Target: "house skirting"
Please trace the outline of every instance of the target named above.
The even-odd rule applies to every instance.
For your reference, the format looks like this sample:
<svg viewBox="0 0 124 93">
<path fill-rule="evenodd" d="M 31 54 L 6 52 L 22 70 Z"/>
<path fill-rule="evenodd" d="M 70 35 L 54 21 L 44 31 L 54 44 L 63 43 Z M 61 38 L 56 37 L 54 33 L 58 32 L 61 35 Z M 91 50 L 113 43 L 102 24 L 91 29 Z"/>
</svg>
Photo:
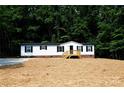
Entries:
<svg viewBox="0 0 124 93">
<path fill-rule="evenodd" d="M 95 58 L 95 56 L 93 55 L 81 55 L 81 58 Z"/>
<path fill-rule="evenodd" d="M 24 57 L 28 57 L 35 58 L 33 57 L 38 58 L 63 58 L 63 56 L 61 55 L 56 55 L 52 56 L 22 56 Z M 81 58 L 95 58 L 95 56 L 93 55 L 81 55 Z"/>
</svg>

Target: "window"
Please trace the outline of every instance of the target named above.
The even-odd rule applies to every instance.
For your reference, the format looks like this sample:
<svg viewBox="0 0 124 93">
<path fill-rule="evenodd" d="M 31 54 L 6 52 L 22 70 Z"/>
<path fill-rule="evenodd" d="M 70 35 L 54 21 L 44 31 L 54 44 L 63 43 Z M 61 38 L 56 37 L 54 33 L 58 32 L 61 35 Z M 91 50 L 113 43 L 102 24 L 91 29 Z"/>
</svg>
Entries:
<svg viewBox="0 0 124 93">
<path fill-rule="evenodd" d="M 79 51 L 83 52 L 83 46 L 77 46 L 77 50 L 81 50 Z"/>
<path fill-rule="evenodd" d="M 92 46 L 86 46 L 86 52 L 90 52 L 88 51 L 92 52 Z"/>
<path fill-rule="evenodd" d="M 47 50 L 47 46 L 46 45 L 42 45 L 41 47 L 40 45 L 40 50 L 44 50 L 42 49 Z"/>
<path fill-rule="evenodd" d="M 57 46 L 57 52 L 64 52 L 64 46 Z"/>
<path fill-rule="evenodd" d="M 25 46 L 25 52 L 33 52 L 32 46 Z"/>
</svg>

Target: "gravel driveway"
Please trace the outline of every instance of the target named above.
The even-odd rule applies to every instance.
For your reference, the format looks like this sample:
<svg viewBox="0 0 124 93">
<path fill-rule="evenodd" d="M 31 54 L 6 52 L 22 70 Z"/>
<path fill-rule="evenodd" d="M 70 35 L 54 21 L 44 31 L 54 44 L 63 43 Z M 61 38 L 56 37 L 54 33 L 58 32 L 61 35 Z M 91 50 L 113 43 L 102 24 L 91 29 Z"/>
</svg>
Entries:
<svg viewBox="0 0 124 93">
<path fill-rule="evenodd" d="M 28 58 L 0 58 L 0 66 L 11 65 L 23 63 L 23 62 L 28 60 Z"/>
</svg>

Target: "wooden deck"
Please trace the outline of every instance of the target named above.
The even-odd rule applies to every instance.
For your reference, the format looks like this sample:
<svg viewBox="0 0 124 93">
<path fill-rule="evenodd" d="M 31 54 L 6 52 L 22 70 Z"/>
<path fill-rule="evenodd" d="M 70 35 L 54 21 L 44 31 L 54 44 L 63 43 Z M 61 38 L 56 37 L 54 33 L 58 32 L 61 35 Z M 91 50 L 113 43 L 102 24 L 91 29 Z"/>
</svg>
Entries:
<svg viewBox="0 0 124 93">
<path fill-rule="evenodd" d="M 72 51 L 67 51 L 63 53 L 63 57 L 67 59 L 67 58 L 71 59 L 69 58 L 76 58 L 74 57 L 78 58 L 82 58 L 81 57 L 80 51 L 74 50 L 70 50 Z"/>
</svg>

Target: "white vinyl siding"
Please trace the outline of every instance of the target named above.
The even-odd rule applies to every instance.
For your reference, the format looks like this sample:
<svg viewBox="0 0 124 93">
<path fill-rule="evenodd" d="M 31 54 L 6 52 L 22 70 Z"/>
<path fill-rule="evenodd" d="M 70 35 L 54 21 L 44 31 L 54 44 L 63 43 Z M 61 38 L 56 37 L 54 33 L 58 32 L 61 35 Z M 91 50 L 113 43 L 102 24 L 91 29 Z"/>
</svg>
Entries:
<svg viewBox="0 0 124 93">
<path fill-rule="evenodd" d="M 81 55 L 94 55 L 95 53 L 94 45 L 84 45 L 79 43 L 73 42 L 68 42 L 66 43 L 65 43 L 58 45 L 60 47 L 58 49 L 58 53 L 57 50 L 57 45 L 47 45 L 47 51 L 46 48 L 43 44 L 43 48 L 42 46 L 41 48 L 42 45 L 21 45 L 21 50 L 20 53 L 21 51 L 21 56 L 59 56 L 63 55 L 64 52 L 69 51 L 70 51 L 70 45 L 74 46 L 73 47 L 73 50 L 82 50 L 81 53 Z M 25 49 L 26 46 L 32 46 L 25 51 L 26 47 Z M 78 48 L 76 47 L 79 46 Z"/>
</svg>

